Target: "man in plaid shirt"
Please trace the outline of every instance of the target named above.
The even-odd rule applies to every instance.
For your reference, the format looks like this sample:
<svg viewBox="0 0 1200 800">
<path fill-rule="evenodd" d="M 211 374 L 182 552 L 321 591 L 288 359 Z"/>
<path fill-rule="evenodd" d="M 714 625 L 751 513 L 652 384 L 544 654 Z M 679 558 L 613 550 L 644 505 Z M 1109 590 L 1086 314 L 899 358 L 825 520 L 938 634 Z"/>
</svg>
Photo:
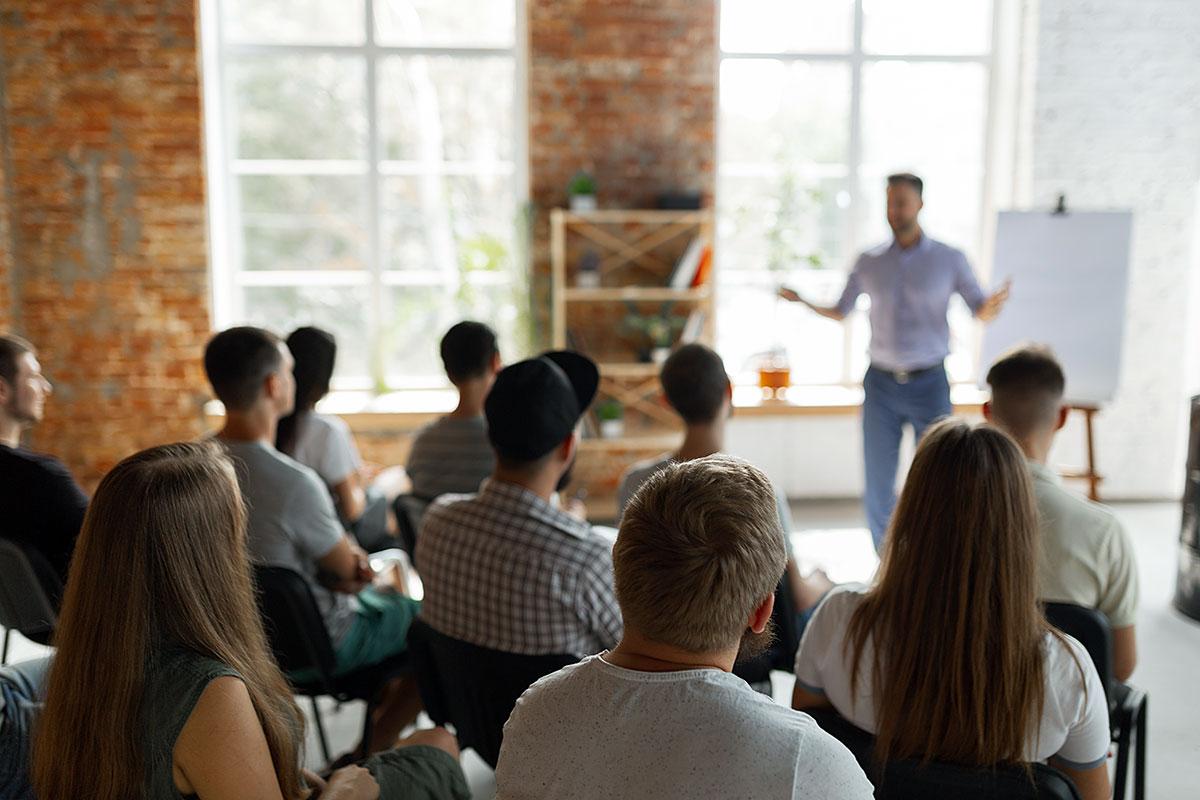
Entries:
<svg viewBox="0 0 1200 800">
<path fill-rule="evenodd" d="M 582 517 L 555 506 L 551 497 L 569 481 L 577 446 L 576 424 L 595 396 L 600 376 L 593 361 L 570 351 L 556 351 L 509 366 L 500 372 L 484 405 L 489 438 L 497 456 L 496 470 L 475 495 L 444 495 L 432 505 L 422 520 L 416 553 L 425 592 L 421 617 L 440 633 L 480 646 L 511 653 L 588 655 L 615 646 L 622 634 L 622 618 L 613 592 L 611 541 L 593 530 Z"/>
</svg>

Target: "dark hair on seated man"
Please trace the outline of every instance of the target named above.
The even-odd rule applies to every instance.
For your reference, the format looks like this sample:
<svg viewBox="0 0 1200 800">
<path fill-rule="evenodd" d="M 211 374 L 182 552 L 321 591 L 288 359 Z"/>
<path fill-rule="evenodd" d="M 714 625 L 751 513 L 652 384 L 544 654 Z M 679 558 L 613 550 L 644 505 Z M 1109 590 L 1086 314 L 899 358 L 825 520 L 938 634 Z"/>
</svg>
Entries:
<svg viewBox="0 0 1200 800">
<path fill-rule="evenodd" d="M 1026 344 L 1010 350 L 1001 356 L 989 369 L 985 380 L 993 390 L 989 409 L 996 421 L 1019 441 L 1059 425 L 1065 385 L 1064 371 L 1051 350 L 1044 345 Z"/>
<path fill-rule="evenodd" d="M 0 339 L 0 378 L 11 384 L 15 384 L 19 368 L 19 360 L 27 353 L 35 353 L 33 345 L 21 337 L 11 334 L 1 334 Z"/>
<path fill-rule="evenodd" d="M 918 196 L 923 196 L 923 180 L 918 176 L 912 173 L 906 172 L 890 174 L 887 178 L 887 184 L 889 187 L 899 185 L 906 185 L 914 189 Z"/>
<path fill-rule="evenodd" d="M 468 320 L 460 322 L 451 327 L 443 337 L 440 344 L 440 353 L 447 376 L 455 384 L 483 376 L 488 373 L 498 352 L 496 334 L 490 327 L 482 323 Z"/>
<path fill-rule="evenodd" d="M 718 354 L 702 344 L 694 343 L 681 346 L 664 363 L 660 378 L 664 393 L 669 403 L 687 424 L 701 424 L 711 422 L 720 414 L 730 387 L 730 382 L 722 360 Z"/>
<path fill-rule="evenodd" d="M 281 339 L 269 331 L 257 327 L 243 326 L 228 329 L 215 335 L 207 345 L 204 355 L 205 371 L 217 397 L 228 409 L 239 410 L 247 409 L 258 399 L 264 379 L 279 369 L 282 357 L 280 350 Z"/>
</svg>

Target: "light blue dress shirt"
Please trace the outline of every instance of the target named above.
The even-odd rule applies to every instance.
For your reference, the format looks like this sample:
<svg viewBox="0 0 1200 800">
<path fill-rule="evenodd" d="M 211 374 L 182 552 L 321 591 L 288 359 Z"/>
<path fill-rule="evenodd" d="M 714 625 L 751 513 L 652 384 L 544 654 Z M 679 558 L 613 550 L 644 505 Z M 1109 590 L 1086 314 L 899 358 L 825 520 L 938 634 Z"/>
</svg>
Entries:
<svg viewBox="0 0 1200 800">
<path fill-rule="evenodd" d="M 872 299 L 869 316 L 872 332 L 869 353 L 872 364 L 888 371 L 911 371 L 938 365 L 949 353 L 949 329 L 947 311 L 950 298 L 957 291 L 974 313 L 983 304 L 986 297 L 962 252 L 922 234 L 920 241 L 908 248 L 901 248 L 895 240 L 864 252 L 856 262 L 836 307 L 844 315 L 852 311 L 860 294 L 865 293 Z"/>
</svg>

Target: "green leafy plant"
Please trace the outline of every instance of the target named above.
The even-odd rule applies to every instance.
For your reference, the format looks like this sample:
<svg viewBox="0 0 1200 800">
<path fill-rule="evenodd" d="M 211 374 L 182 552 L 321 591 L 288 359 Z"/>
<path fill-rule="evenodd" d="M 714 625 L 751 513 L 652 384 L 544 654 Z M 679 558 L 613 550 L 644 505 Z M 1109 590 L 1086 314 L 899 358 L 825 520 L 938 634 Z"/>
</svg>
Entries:
<svg viewBox="0 0 1200 800">
<path fill-rule="evenodd" d="M 622 405 L 619 401 L 609 398 L 596 405 L 595 411 L 597 418 L 601 421 L 615 421 L 623 419 L 624 409 Z"/>
<path fill-rule="evenodd" d="M 579 171 L 571 180 L 568 186 L 568 195 L 595 195 L 597 191 L 596 183 L 593 177 L 585 171 Z"/>
<path fill-rule="evenodd" d="M 644 338 L 647 348 L 668 348 L 672 346 L 676 336 L 680 333 L 686 322 L 684 318 L 671 313 L 673 302 L 665 302 L 655 314 L 641 314 L 632 303 L 627 303 L 629 312 L 622 322 L 621 327 L 625 332 L 639 334 Z"/>
</svg>

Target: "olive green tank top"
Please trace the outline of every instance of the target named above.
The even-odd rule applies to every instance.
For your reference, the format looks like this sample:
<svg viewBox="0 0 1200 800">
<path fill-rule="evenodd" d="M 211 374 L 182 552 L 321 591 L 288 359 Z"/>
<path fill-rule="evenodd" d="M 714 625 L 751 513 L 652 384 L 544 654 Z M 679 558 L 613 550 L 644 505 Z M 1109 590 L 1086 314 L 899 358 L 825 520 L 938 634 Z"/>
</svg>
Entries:
<svg viewBox="0 0 1200 800">
<path fill-rule="evenodd" d="M 177 739 L 205 688 L 216 678 L 228 676 L 242 678 L 229 666 L 191 651 L 178 648 L 171 648 L 158 653 L 147 666 L 142 713 L 142 724 L 144 763 L 144 797 L 148 800 L 186 800 L 175 785 L 173 775 L 173 753 Z"/>
</svg>

